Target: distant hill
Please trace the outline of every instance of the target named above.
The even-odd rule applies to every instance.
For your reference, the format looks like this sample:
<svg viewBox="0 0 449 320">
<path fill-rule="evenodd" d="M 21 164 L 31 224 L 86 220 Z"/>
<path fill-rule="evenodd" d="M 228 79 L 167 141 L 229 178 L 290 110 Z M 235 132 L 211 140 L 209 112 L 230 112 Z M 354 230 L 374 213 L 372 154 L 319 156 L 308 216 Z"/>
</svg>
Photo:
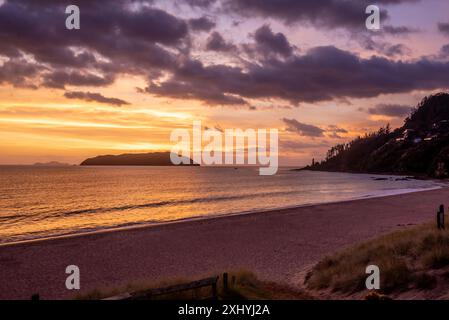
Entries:
<svg viewBox="0 0 449 320">
<path fill-rule="evenodd" d="M 58 161 L 50 161 L 52 162 L 41 163 L 39 162 L 34 164 L 33 166 L 48 167 L 61 167 L 72 166 L 71 164 L 56 162 Z"/>
<path fill-rule="evenodd" d="M 393 131 L 388 126 L 380 129 L 376 132 L 358 138 L 348 143 L 336 145 L 329 150 L 325 160 L 303 168 L 310 170 L 379 173 L 410 174 L 440 178 L 449 177 L 449 93 L 440 93 L 425 98 L 412 112 L 410 116 L 406 118 L 403 126 Z"/>
<path fill-rule="evenodd" d="M 85 160 L 79 165 L 84 166 L 171 166 L 173 165 L 170 159 L 170 152 L 156 152 L 152 153 L 132 154 L 110 155 L 104 155 L 91 158 Z M 193 164 L 193 160 L 189 159 L 189 163 Z"/>
</svg>

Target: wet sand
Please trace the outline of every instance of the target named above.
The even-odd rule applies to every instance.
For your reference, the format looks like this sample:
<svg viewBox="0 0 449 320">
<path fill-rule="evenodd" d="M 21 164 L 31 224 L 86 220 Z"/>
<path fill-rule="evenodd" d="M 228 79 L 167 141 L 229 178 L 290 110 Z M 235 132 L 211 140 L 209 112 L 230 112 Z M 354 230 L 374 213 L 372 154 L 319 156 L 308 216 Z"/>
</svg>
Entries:
<svg viewBox="0 0 449 320">
<path fill-rule="evenodd" d="M 326 255 L 353 244 L 391 231 L 432 220 L 439 204 L 449 205 L 449 188 L 384 197 L 271 211 L 267 212 L 176 223 L 170 224 L 17 244 L 0 247 L 0 299 L 29 299 L 32 294 L 39 293 L 42 299 L 65 299 L 97 289 L 104 289 L 124 286 L 133 282 L 157 282 L 180 278 L 194 278 L 228 271 L 244 269 L 251 270 L 264 279 L 293 284 L 298 273 Z M 65 289 L 65 267 L 74 264 L 81 269 L 81 290 L 76 292 Z"/>
</svg>

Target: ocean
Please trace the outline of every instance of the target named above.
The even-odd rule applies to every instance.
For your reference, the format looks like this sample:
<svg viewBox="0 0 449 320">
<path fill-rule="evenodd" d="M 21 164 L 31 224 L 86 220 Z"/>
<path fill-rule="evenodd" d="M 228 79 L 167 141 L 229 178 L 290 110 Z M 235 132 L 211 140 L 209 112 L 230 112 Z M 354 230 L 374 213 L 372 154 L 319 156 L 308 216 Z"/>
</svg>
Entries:
<svg viewBox="0 0 449 320">
<path fill-rule="evenodd" d="M 165 167 L 46 167 L 20 166 L 0 166 L 0 243 L 6 243 L 117 228 L 233 214 L 246 213 L 265 210 L 398 194 L 442 187 L 443 183 L 430 180 L 404 179 L 398 176 L 382 176 L 370 174 L 358 174 L 300 171 L 282 167 L 275 176 L 260 176 L 257 168 Z"/>
</svg>

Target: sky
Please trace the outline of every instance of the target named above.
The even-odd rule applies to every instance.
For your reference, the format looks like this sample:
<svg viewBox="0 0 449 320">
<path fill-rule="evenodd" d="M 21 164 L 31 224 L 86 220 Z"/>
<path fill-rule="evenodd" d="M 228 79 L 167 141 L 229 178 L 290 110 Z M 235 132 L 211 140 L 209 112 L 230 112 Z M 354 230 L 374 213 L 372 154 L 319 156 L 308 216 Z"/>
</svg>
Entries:
<svg viewBox="0 0 449 320">
<path fill-rule="evenodd" d="M 328 148 L 390 124 L 394 128 L 401 126 L 404 119 L 424 96 L 447 90 L 449 83 L 449 2 L 445 0 L 321 0 L 118 0 L 112 1 L 0 0 L 0 164 L 32 164 L 36 162 L 56 161 L 77 164 L 86 158 L 101 155 L 171 150 L 170 133 L 176 128 L 192 129 L 193 121 L 201 121 L 204 128 L 279 129 L 280 165 L 304 165 L 324 158 Z M 367 5 L 375 4 L 381 9 L 380 30 L 368 30 L 365 25 Z M 68 30 L 65 25 L 67 5 L 76 4 L 80 10 L 80 30 Z"/>
</svg>

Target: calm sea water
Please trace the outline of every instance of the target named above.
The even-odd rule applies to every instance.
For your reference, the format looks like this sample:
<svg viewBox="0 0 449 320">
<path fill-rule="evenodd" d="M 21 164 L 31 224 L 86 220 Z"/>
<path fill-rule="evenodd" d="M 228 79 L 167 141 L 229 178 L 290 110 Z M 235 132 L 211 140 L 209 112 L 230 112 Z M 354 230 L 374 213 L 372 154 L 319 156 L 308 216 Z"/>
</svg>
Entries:
<svg viewBox="0 0 449 320">
<path fill-rule="evenodd" d="M 72 167 L 52 168 L 38 167 L 0 166 L 0 243 L 17 241 L 143 224 L 158 223 L 183 219 L 247 212 L 277 208 L 402 193 L 439 187 L 441 183 L 420 180 L 398 181 L 396 176 L 389 176 L 387 181 L 374 179 L 376 175 L 295 171 L 281 168 L 276 176 L 259 176 L 257 169 L 212 168 L 188 167 Z"/>
</svg>

